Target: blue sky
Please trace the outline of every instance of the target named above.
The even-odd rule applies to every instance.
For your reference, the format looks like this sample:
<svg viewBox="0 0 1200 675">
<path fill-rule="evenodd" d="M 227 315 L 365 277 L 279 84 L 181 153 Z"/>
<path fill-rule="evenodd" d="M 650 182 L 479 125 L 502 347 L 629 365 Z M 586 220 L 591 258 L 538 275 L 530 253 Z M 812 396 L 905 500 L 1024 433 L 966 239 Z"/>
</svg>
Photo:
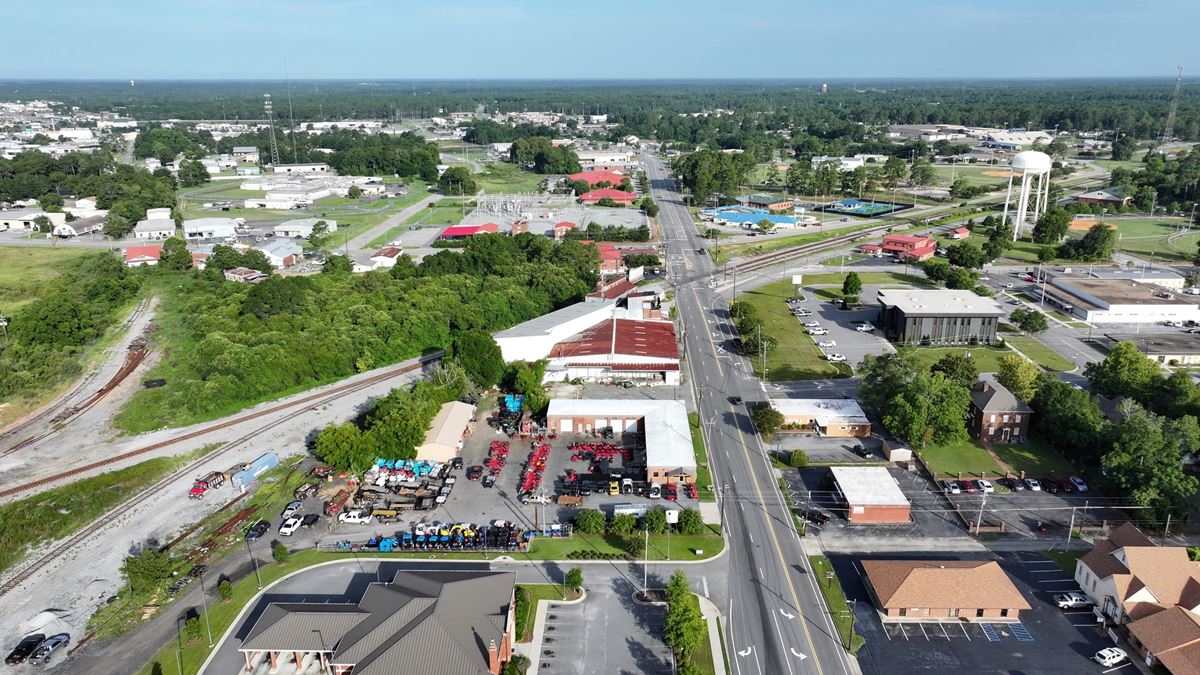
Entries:
<svg viewBox="0 0 1200 675">
<path fill-rule="evenodd" d="M 1198 0 L 599 0 L 108 0 L 58 0 L 52 3 L 8 0 L 3 7 L 6 49 L 0 63 L 0 78 L 281 78 L 285 57 L 291 78 L 797 78 L 808 79 L 922 77 L 976 78 L 1172 76 L 1179 62 L 1200 73 L 1200 42 L 1194 38 L 1200 15 Z"/>
</svg>

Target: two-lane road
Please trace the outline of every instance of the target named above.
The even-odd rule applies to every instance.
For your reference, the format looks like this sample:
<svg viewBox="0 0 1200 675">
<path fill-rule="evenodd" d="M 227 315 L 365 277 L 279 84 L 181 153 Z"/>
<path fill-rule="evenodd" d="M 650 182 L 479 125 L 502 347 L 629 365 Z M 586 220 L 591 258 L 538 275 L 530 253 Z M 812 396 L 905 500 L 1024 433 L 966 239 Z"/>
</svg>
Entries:
<svg viewBox="0 0 1200 675">
<path fill-rule="evenodd" d="M 725 350 L 733 333 L 727 310 L 728 301 L 705 283 L 715 269 L 707 253 L 696 252 L 705 247 L 664 163 L 654 156 L 646 159 L 652 195 L 659 205 L 670 279 L 675 286 L 677 310 L 684 336 L 684 347 L 707 439 L 715 483 L 722 492 L 723 521 L 729 542 L 729 605 L 720 609 L 727 614 L 727 643 L 733 672 L 739 675 L 807 674 L 827 675 L 858 672 L 857 664 L 845 653 L 822 600 L 792 518 L 778 488 L 774 470 L 749 420 L 747 404 L 767 397 L 744 359 Z"/>
</svg>

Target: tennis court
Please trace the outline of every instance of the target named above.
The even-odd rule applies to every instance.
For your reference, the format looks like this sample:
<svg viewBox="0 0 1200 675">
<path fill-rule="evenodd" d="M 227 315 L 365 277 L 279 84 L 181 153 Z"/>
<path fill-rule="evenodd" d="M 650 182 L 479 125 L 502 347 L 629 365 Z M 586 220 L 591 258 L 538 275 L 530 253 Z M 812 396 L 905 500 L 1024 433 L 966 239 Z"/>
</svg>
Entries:
<svg viewBox="0 0 1200 675">
<path fill-rule="evenodd" d="M 826 206 L 822 211 L 833 213 L 863 217 L 871 217 L 900 210 L 909 206 L 907 205 L 899 205 L 889 202 L 865 202 L 854 199 L 849 199 Z"/>
</svg>

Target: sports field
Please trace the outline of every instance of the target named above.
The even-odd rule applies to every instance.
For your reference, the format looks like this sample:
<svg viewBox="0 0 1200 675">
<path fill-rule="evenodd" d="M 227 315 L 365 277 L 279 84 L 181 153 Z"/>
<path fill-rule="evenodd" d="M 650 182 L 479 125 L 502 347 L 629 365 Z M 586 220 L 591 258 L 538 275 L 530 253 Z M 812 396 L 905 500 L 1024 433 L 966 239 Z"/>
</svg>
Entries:
<svg viewBox="0 0 1200 675">
<path fill-rule="evenodd" d="M 1187 224 L 1187 218 L 1173 217 L 1161 217 L 1157 218 L 1115 218 L 1105 221 L 1115 225 L 1118 237 L 1116 248 L 1122 251 L 1165 259 L 1183 261 L 1192 259 L 1197 250 L 1197 245 L 1200 240 L 1200 231 L 1194 227 L 1188 232 L 1184 229 Z"/>
<path fill-rule="evenodd" d="M 1004 166 L 978 165 L 939 165 L 934 166 L 939 184 L 947 187 L 951 185 L 953 181 L 964 177 L 971 186 L 997 186 L 1006 185 L 1009 173 Z"/>
</svg>

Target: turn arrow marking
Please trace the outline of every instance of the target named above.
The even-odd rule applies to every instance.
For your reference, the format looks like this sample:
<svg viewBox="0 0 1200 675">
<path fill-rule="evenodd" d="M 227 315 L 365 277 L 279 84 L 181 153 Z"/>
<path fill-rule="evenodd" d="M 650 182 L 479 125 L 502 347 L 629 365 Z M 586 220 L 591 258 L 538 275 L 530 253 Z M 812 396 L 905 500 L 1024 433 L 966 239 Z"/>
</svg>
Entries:
<svg viewBox="0 0 1200 675">
<path fill-rule="evenodd" d="M 789 649 L 793 655 L 803 660 L 808 657 L 804 654 L 799 652 L 793 647 Z"/>
<path fill-rule="evenodd" d="M 785 609 L 780 608 L 780 613 L 788 619 L 794 619 L 797 615 L 789 613 L 784 610 Z"/>
<path fill-rule="evenodd" d="M 752 653 L 752 647 L 748 647 L 743 651 L 738 651 L 737 654 L 742 657 L 745 657 Z"/>
</svg>

